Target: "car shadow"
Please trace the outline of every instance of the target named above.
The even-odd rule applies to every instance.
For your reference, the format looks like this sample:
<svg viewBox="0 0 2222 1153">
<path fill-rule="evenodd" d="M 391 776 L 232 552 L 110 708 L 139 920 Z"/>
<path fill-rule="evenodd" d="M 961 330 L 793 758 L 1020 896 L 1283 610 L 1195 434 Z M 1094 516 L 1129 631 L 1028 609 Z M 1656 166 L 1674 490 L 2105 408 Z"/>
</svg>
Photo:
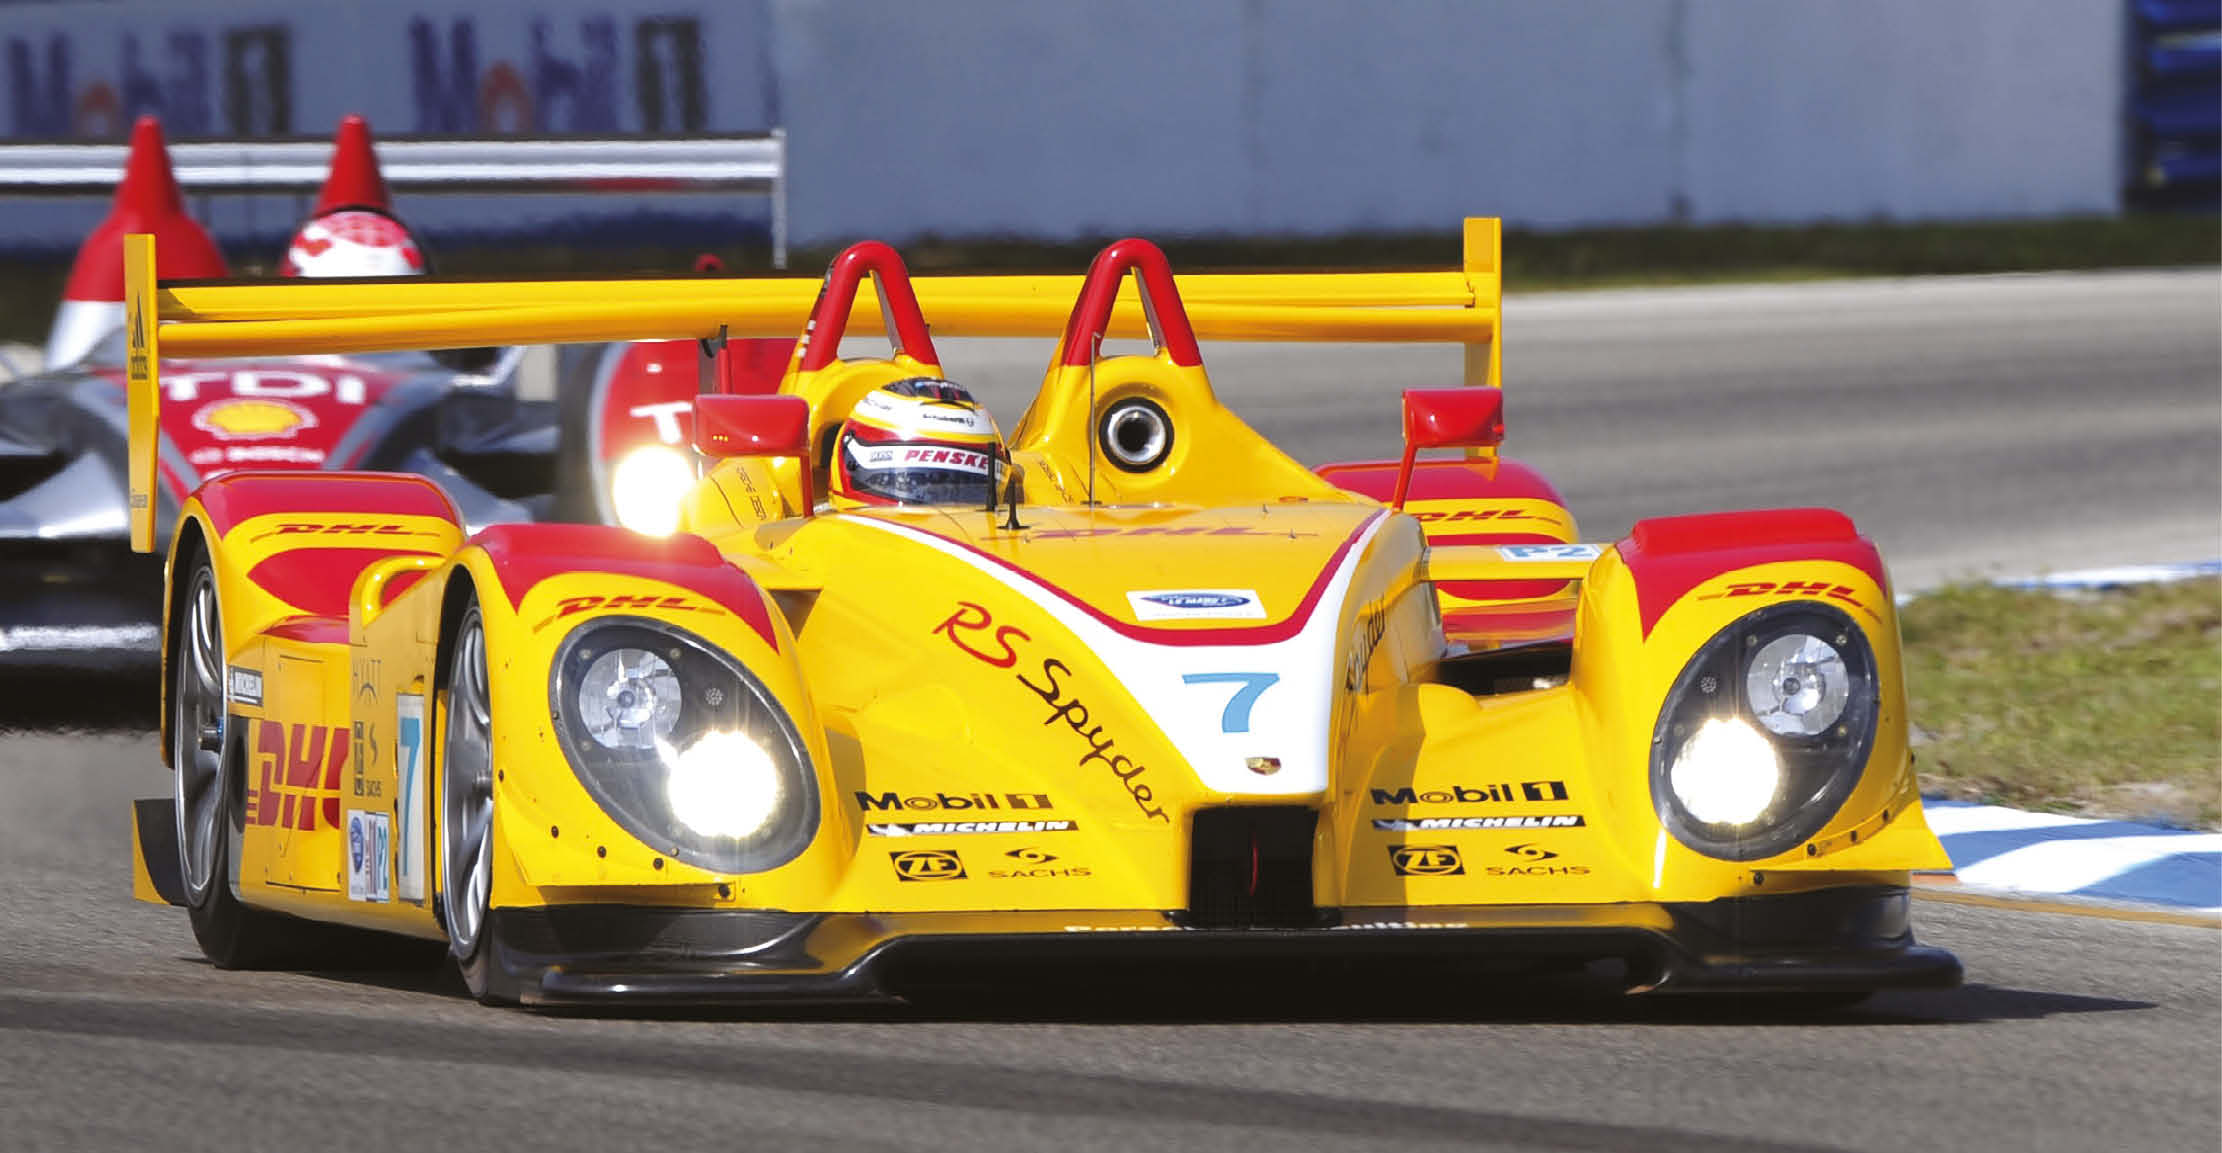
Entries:
<svg viewBox="0 0 2222 1153">
<path fill-rule="evenodd" d="M 0 737 L 16 733 L 126 733 L 151 732 L 157 729 L 161 704 L 159 677 L 151 671 L 136 673 L 111 673 L 33 670 L 12 672 L 0 677 Z"/>
<path fill-rule="evenodd" d="M 1657 1027 L 1713 1026 L 1810 1027 L 1953 1025 L 2156 1008 L 2153 1002 L 1974 984 L 1948 989 L 1884 991 L 1853 1005 L 1783 994 L 1630 995 L 1617 963 L 1601 962 L 1578 971 L 1543 975 L 1491 975 L 1473 980 L 1415 979 L 1408 972 L 1356 970 L 1304 980 L 1204 974 L 1182 967 L 1150 973 L 1060 974 L 1051 981 L 1002 976 L 992 985 L 935 984 L 906 987 L 896 1000 L 831 1004 L 749 1004 L 682 1006 L 627 1004 L 532 1009 L 537 1015 L 566 1018 L 809 1023 L 914 1022 L 1103 1025 L 1257 1024 L 1508 1025 L 1618 1024 Z M 448 1000 L 470 997 L 452 965 L 432 969 L 332 971 L 304 974 L 320 979 Z"/>
</svg>

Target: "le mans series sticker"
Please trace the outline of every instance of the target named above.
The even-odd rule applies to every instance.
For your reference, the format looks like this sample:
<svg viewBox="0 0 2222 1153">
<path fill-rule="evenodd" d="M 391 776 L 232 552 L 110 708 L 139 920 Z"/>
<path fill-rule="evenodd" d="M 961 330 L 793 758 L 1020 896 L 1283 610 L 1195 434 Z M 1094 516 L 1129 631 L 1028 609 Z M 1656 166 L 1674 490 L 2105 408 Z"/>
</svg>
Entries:
<svg viewBox="0 0 2222 1153">
<path fill-rule="evenodd" d="M 388 814 L 349 809 L 346 815 L 346 849 L 348 865 L 348 899 L 356 901 L 387 901 L 391 899 L 389 864 L 392 846 Z"/>
</svg>

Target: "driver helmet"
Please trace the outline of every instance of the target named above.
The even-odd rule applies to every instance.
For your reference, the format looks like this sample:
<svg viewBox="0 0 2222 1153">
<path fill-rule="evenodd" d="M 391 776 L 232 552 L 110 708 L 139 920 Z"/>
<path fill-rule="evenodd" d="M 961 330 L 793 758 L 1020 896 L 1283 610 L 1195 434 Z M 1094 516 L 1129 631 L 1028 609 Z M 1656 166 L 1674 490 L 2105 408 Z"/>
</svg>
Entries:
<svg viewBox="0 0 2222 1153">
<path fill-rule="evenodd" d="M 895 381 L 865 394 L 840 429 L 834 448 L 832 488 L 834 495 L 873 505 L 986 505 L 1005 453 L 991 415 L 961 386 L 939 379 L 920 377 Z"/>
<path fill-rule="evenodd" d="M 280 268 L 281 275 L 292 277 L 379 277 L 424 275 L 427 271 L 427 261 L 409 231 L 394 217 L 372 209 L 349 208 L 314 216 L 301 226 L 291 241 Z"/>
</svg>

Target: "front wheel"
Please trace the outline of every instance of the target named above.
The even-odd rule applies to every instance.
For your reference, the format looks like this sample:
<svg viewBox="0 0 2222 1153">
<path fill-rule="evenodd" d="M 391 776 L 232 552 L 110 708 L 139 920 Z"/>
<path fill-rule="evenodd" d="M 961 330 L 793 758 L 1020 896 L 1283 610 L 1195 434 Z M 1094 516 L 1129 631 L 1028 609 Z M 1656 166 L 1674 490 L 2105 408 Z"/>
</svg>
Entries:
<svg viewBox="0 0 2222 1153">
<path fill-rule="evenodd" d="M 503 1000 L 493 989 L 495 944 L 489 916 L 494 817 L 491 715 L 483 619 L 477 603 L 467 605 L 457 627 L 440 707 L 441 753 L 437 771 L 441 862 L 441 914 L 451 953 L 469 991 L 483 1002 Z"/>
</svg>

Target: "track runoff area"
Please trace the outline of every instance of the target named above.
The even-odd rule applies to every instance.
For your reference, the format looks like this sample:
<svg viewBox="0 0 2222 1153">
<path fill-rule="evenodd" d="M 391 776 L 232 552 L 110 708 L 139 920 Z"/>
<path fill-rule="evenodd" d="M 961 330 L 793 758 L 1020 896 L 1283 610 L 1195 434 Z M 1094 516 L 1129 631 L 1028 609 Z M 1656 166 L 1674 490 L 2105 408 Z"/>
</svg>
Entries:
<svg viewBox="0 0 2222 1153">
<path fill-rule="evenodd" d="M 436 975 L 218 973 L 198 961 L 181 913 L 130 901 L 125 802 L 167 787 L 151 743 L 151 687 L 11 685 L 0 717 L 0 1001 L 0 1146 L 27 1148 L 376 1148 L 531 1140 L 542 1149 L 697 1147 L 740 1140 L 845 1149 L 1354 1149 L 1811 1150 L 1892 1148 L 2211 1149 L 2222 1126 L 2222 934 L 2205 925 L 1923 899 L 1917 929 L 1964 960 L 1969 984 L 1955 991 L 1889 993 L 1832 1018 L 1643 1003 L 1575 977 L 1440 985 L 1379 975 L 1225 986 L 1139 980 L 1044 991 L 994 989 L 895 1019 L 801 1013 L 723 1020 L 584 1019 L 482 1011 Z M 1590 539 L 1609 538 L 1643 515 L 1756 505 L 1837 504 L 1880 541 L 1902 592 L 1944 579 L 2213 558 L 2218 553 L 2222 278 L 2210 270 L 1515 298 L 1507 315 L 1508 451 L 1541 466 L 1563 488 Z M 1214 382 L 1240 413 L 1308 462 L 1387 454 L 1397 445 L 1396 390 L 1456 380 L 1454 352 L 1207 345 Z M 1013 344 L 949 341 L 950 373 L 982 388 L 1005 424 L 1014 418 L 1048 354 Z"/>
</svg>

